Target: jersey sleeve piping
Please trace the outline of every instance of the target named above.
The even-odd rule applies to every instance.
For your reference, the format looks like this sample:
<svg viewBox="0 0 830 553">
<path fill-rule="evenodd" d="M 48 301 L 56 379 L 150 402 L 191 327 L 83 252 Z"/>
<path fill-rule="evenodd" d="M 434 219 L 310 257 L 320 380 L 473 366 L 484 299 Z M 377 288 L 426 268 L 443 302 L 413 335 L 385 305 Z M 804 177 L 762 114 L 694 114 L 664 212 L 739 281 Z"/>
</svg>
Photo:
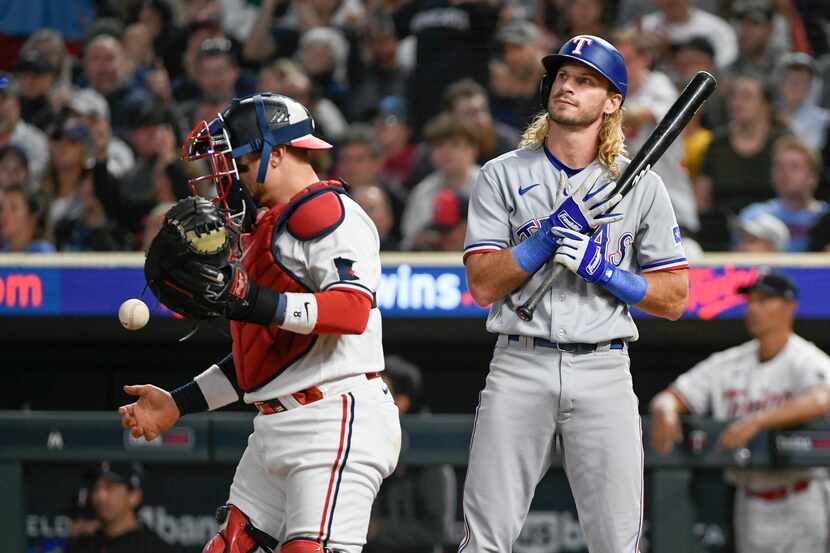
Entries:
<svg viewBox="0 0 830 553">
<path fill-rule="evenodd" d="M 472 255 L 488 253 L 499 251 L 506 248 L 507 244 L 501 241 L 480 241 L 467 245 L 464 250 L 463 260 L 465 260 Z"/>
<path fill-rule="evenodd" d="M 670 271 L 688 268 L 688 260 L 684 257 L 680 257 L 656 262 L 641 266 L 642 273 L 661 271 Z"/>
</svg>

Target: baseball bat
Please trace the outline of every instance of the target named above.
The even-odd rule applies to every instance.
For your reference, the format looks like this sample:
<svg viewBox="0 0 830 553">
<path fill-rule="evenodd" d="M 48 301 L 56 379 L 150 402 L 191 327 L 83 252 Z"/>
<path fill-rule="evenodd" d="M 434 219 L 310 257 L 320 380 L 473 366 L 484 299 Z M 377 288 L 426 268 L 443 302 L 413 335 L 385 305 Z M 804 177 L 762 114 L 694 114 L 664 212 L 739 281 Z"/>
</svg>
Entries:
<svg viewBox="0 0 830 553">
<path fill-rule="evenodd" d="M 616 184 L 614 192 L 619 192 L 625 197 L 641 178 L 658 160 L 689 122 L 695 113 L 714 91 L 717 85 L 716 79 L 706 71 L 699 71 L 687 85 L 662 119 L 648 137 L 643 145 L 622 173 Z M 558 264 L 549 273 L 543 282 L 531 295 L 525 303 L 515 310 L 519 318 L 525 321 L 530 321 L 538 304 L 551 287 L 554 282 L 566 268 Z M 597 229 L 592 236 L 596 236 Z"/>
</svg>

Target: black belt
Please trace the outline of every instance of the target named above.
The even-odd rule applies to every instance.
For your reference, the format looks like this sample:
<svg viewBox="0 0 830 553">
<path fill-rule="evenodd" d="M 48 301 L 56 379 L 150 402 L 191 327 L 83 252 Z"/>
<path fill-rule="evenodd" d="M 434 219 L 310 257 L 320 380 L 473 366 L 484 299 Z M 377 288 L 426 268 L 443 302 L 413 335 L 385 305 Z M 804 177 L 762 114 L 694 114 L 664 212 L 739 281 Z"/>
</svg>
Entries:
<svg viewBox="0 0 830 553">
<path fill-rule="evenodd" d="M 533 343 L 534 347 L 541 347 L 559 350 L 571 353 L 581 354 L 586 353 L 592 353 L 596 351 L 598 345 L 594 343 L 567 343 L 555 342 L 539 337 L 533 337 Z M 615 339 L 610 342 L 609 349 L 616 350 L 624 349 L 625 345 L 624 341 L 620 339 Z M 508 335 L 508 342 L 519 342 L 520 336 L 518 335 Z"/>
</svg>

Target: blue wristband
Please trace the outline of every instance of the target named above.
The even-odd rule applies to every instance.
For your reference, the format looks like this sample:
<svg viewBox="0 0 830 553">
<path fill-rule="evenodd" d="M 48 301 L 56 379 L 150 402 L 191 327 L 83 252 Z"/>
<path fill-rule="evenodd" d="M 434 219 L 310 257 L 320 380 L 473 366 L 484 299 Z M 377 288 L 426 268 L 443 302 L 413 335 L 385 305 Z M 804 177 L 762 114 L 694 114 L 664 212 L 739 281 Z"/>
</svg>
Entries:
<svg viewBox="0 0 830 553">
<path fill-rule="evenodd" d="M 540 229 L 531 236 L 512 248 L 512 255 L 518 266 L 524 271 L 530 274 L 534 273 L 546 262 L 552 257 L 556 250 L 557 246 L 555 238 L 551 233 L 551 223 L 547 220 L 542 220 Z"/>
<path fill-rule="evenodd" d="M 619 299 L 629 305 L 635 305 L 641 301 L 646 295 L 648 288 L 648 284 L 645 278 L 639 275 L 620 269 L 609 263 L 602 276 L 598 279 L 598 283 L 602 284 L 606 289 Z"/>
</svg>

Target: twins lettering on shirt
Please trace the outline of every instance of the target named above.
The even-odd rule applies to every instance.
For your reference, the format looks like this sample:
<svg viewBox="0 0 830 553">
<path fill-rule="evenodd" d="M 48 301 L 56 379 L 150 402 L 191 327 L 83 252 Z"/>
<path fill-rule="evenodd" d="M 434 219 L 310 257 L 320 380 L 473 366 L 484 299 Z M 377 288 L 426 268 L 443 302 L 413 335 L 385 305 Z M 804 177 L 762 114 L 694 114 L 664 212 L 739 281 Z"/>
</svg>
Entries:
<svg viewBox="0 0 830 553">
<path fill-rule="evenodd" d="M 794 394 L 788 390 L 776 392 L 767 392 L 760 398 L 747 398 L 747 391 L 742 389 L 730 388 L 723 391 L 723 399 L 727 405 L 727 417 L 732 418 L 737 418 L 745 416 L 755 412 L 778 406 L 793 398 Z"/>
</svg>

